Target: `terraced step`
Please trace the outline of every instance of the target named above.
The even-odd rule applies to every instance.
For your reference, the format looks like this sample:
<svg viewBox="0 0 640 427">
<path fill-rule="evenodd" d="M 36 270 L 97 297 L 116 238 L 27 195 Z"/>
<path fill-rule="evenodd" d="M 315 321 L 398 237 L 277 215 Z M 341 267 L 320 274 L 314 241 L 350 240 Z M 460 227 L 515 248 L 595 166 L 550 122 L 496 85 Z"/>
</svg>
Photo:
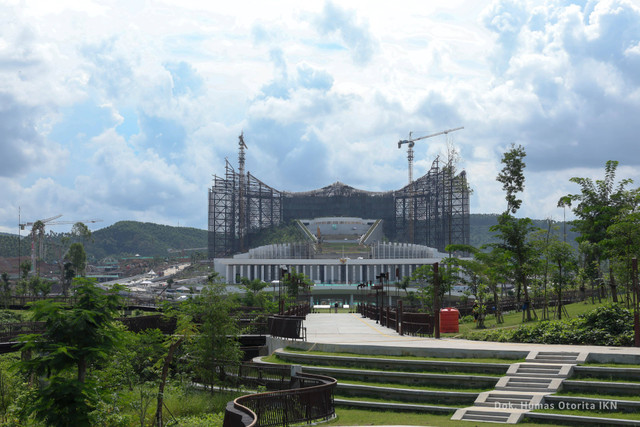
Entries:
<svg viewBox="0 0 640 427">
<path fill-rule="evenodd" d="M 544 378 L 557 378 L 561 377 L 565 378 L 570 376 L 573 365 L 569 364 L 561 364 L 517 363 L 519 364 L 514 364 L 508 369 L 507 376 L 520 376 Z"/>
<path fill-rule="evenodd" d="M 510 413 L 494 411 L 488 412 L 490 411 L 467 410 L 463 416 L 461 420 L 470 421 L 500 422 L 505 423 L 509 420 Z"/>
<path fill-rule="evenodd" d="M 517 376 L 512 377 L 510 376 L 501 378 L 496 385 L 495 389 L 498 390 L 513 391 L 534 392 L 551 393 L 557 391 L 560 386 L 562 379 L 544 378 L 540 378 Z"/>
<path fill-rule="evenodd" d="M 527 358 L 525 362 L 544 363 L 569 364 L 577 364 L 586 360 L 586 353 L 572 352 L 561 352 L 539 351 L 532 351 Z"/>
<path fill-rule="evenodd" d="M 470 408 L 464 408 L 457 410 L 451 419 L 453 421 L 489 422 L 514 424 L 521 420 L 526 411 L 514 410 L 493 410 L 488 408 L 476 407 L 472 407 Z"/>
<path fill-rule="evenodd" d="M 530 407 L 534 399 L 538 398 L 538 395 L 522 393 L 510 393 L 488 392 L 487 391 L 486 396 L 480 396 L 474 405 L 477 406 L 500 408 L 518 409 Z"/>
</svg>

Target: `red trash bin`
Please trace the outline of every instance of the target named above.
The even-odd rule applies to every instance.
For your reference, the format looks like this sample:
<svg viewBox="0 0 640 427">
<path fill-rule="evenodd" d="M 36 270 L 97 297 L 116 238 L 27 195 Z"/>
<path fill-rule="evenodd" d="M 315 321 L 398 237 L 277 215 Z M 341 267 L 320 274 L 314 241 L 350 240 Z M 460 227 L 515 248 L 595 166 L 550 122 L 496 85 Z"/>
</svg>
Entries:
<svg viewBox="0 0 640 427">
<path fill-rule="evenodd" d="M 459 333 L 459 311 L 455 308 L 451 307 L 447 307 L 440 310 L 440 333 Z"/>
</svg>

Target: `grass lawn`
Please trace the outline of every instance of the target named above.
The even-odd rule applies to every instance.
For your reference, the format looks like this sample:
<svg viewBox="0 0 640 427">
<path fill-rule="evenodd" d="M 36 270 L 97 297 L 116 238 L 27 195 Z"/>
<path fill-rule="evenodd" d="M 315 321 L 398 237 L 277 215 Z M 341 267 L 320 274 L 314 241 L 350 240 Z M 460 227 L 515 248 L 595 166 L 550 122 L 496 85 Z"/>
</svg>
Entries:
<svg viewBox="0 0 640 427">
<path fill-rule="evenodd" d="M 426 413 L 406 412 L 376 411 L 359 409 L 336 407 L 337 418 L 323 425 L 346 426 L 389 425 L 402 425 L 458 427 L 462 425 L 471 427 L 475 424 L 470 422 L 451 421 L 451 415 L 430 414 Z M 484 423 L 476 423 L 483 427 L 505 427 L 503 423 Z M 539 426 L 542 424 L 532 423 L 519 423 L 518 426 L 526 427 Z"/>
<path fill-rule="evenodd" d="M 598 399 L 621 400 L 640 401 L 640 396 L 636 395 L 611 394 L 595 393 L 582 392 L 564 391 L 560 391 L 556 393 L 553 395 L 555 396 L 582 397 Z"/>
<path fill-rule="evenodd" d="M 400 372 L 422 374 L 454 375 L 464 375 L 466 376 L 475 375 L 493 377 L 501 377 L 505 374 L 483 373 L 458 371 L 430 370 L 408 370 L 396 369 L 395 372 Z M 378 371 L 389 372 L 389 369 L 379 369 L 354 365 L 349 366 L 329 364 L 306 364 L 306 363 L 301 366 L 312 366 L 335 369 L 352 369 L 364 371 L 370 371 L 374 372 Z M 261 359 L 266 362 L 289 365 L 290 362 L 283 360 L 276 356 L 272 355 Z"/>
<path fill-rule="evenodd" d="M 640 369 L 640 364 L 636 364 L 614 363 L 601 363 L 588 362 L 581 364 L 581 366 L 594 367 L 602 367 L 623 368 L 631 368 Z"/>
<path fill-rule="evenodd" d="M 367 397 L 358 397 L 357 399 L 353 396 L 345 395 L 341 395 L 337 392 L 334 396 L 335 398 L 345 400 L 351 400 L 355 402 L 365 401 L 368 402 L 393 403 L 406 404 L 411 404 L 429 406 L 439 406 L 455 408 L 462 408 L 467 407 L 471 405 L 471 403 L 465 404 L 436 403 L 422 402 L 410 402 L 398 400 L 386 399 Z"/>
<path fill-rule="evenodd" d="M 466 388 L 453 386 L 429 385 L 421 386 L 413 384 L 400 384 L 384 382 L 371 382 L 347 380 L 339 380 L 339 384 L 348 384 L 390 388 L 415 390 L 434 391 L 449 391 L 458 392 L 479 393 L 485 391 L 493 390 L 495 387 L 479 388 Z"/>
<path fill-rule="evenodd" d="M 507 314 L 503 314 L 504 323 L 497 324 L 493 315 L 488 315 L 485 319 L 485 323 L 486 329 L 515 328 L 523 324 L 522 317 L 522 312 L 511 312 Z M 583 302 L 572 303 L 565 306 L 570 319 L 585 313 L 589 312 L 598 307 L 610 301 L 611 300 L 605 300 L 601 303 L 592 304 L 590 299 Z M 462 337 L 471 332 L 477 333 L 483 331 L 476 328 L 476 322 L 470 322 L 459 324 L 459 333 L 449 333 L 441 334 L 441 336 L 452 337 Z M 532 317 L 535 319 L 531 322 L 524 322 L 527 324 L 541 320 L 542 309 L 535 310 L 538 317 L 535 318 L 532 310 Z M 553 312 L 549 314 L 552 321 L 555 319 Z"/>
<path fill-rule="evenodd" d="M 486 358 L 442 358 L 430 357 L 408 356 L 397 356 L 375 355 L 370 355 L 350 353 L 337 353 L 314 351 L 308 351 L 286 347 L 285 350 L 292 353 L 310 354 L 314 355 L 329 356 L 356 357 L 368 358 L 389 359 L 411 360 L 432 361 L 446 361 L 457 362 L 480 363 L 498 363 L 509 364 L 513 363 L 524 362 L 525 359 Z"/>
<path fill-rule="evenodd" d="M 549 409 L 537 409 L 531 412 L 547 413 L 551 413 L 564 415 L 568 415 L 589 417 L 610 418 L 623 419 L 636 420 L 640 420 L 640 413 L 635 412 L 624 413 L 620 412 L 606 411 L 589 411 L 571 410 Z"/>
<path fill-rule="evenodd" d="M 568 379 L 571 380 L 583 381 L 592 382 L 603 382 L 626 383 L 640 383 L 640 379 L 629 378 L 611 377 L 598 377 L 583 375 L 575 375 Z"/>
</svg>

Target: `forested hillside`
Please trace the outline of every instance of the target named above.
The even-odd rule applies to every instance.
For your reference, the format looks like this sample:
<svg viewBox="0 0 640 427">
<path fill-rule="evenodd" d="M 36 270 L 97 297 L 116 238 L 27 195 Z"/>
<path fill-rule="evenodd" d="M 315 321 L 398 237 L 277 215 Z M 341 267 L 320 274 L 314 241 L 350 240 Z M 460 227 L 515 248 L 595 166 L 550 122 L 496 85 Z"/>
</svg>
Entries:
<svg viewBox="0 0 640 427">
<path fill-rule="evenodd" d="M 156 224 L 131 221 L 120 221 L 108 227 L 95 231 L 92 236 L 92 242 L 87 242 L 85 246 L 89 256 L 100 259 L 110 255 L 133 255 L 138 254 L 142 256 L 168 256 L 168 249 L 207 248 L 207 231 L 195 228 L 177 227 Z"/>
<path fill-rule="evenodd" d="M 497 224 L 498 214 L 470 214 L 470 244 L 475 247 L 479 248 L 483 245 L 489 243 L 496 243 L 497 241 L 494 237 L 494 233 L 490 232 L 490 227 Z M 564 231 L 563 222 L 551 221 L 551 224 L 546 220 L 532 220 L 534 227 L 540 228 L 546 230 L 551 226 L 551 233 L 557 236 L 559 240 L 562 240 Z M 566 232 L 567 234 L 566 241 L 577 248 L 577 243 L 574 241 L 579 234 L 571 231 L 571 226 L 568 222 L 566 226 Z"/>
<path fill-rule="evenodd" d="M 202 248 L 207 247 L 207 231 L 201 229 L 169 226 L 156 224 L 131 221 L 120 221 L 110 226 L 94 231 L 92 237 L 92 241 L 84 242 L 88 255 L 92 259 L 101 259 L 107 256 L 129 255 L 152 256 L 160 256 L 164 257 L 168 255 L 168 249 L 179 249 Z M 303 235 L 295 225 L 291 223 L 274 229 L 264 230 L 250 236 L 251 246 L 257 246 L 273 243 L 279 243 L 303 239 Z M 484 244 L 494 242 L 493 235 L 489 228 L 497 223 L 497 214 L 471 214 L 470 219 L 470 244 L 476 247 L 480 247 Z M 18 256 L 18 235 L 0 233 L 0 257 L 11 257 Z M 23 235 L 21 253 L 24 255 L 30 253 L 30 240 L 28 235 Z M 561 240 L 563 231 L 561 222 L 552 222 L 552 230 Z M 546 220 L 534 220 L 534 226 L 547 230 L 548 225 Z M 573 244 L 577 234 L 569 231 L 571 227 L 567 225 L 567 241 Z M 57 235 L 49 238 L 59 240 L 63 235 Z"/>
</svg>

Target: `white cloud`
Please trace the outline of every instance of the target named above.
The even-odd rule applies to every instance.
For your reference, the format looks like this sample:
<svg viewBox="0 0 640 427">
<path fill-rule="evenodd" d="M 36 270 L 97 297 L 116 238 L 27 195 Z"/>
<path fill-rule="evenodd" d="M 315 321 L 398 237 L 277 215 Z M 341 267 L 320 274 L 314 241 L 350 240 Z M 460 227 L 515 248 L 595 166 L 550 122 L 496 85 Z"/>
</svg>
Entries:
<svg viewBox="0 0 640 427">
<path fill-rule="evenodd" d="M 251 1 L 216 3 L 188 0 L 152 3 L 104 2 L 9 3 L 1 4 L 0 57 L 0 163 L 1 197 L 8 202 L 0 210 L 0 227 L 9 227 L 19 204 L 35 218 L 71 212 L 94 218 L 99 211 L 106 221 L 137 219 L 206 227 L 206 189 L 213 174 L 223 174 L 225 156 L 235 165 L 237 137 L 243 129 L 248 146 L 247 169 L 266 183 L 287 191 L 310 190 L 338 180 L 370 191 L 401 188 L 407 181 L 406 150 L 397 150 L 397 139 L 463 126 L 464 130 L 453 135 L 474 190 L 472 212 L 497 212 L 504 203 L 504 195 L 495 180 L 502 152 L 513 141 L 527 148 L 527 179 L 522 214 L 540 218 L 554 212 L 558 194 L 570 192 L 569 176 L 597 175 L 607 159 L 619 159 L 628 176 L 638 178 L 640 91 L 640 10 L 636 4 L 619 0 L 594 1 L 579 5 L 552 1 L 541 4 L 532 1 L 371 3 L 366 1 L 267 4 Z M 417 142 L 414 178 L 425 173 L 445 145 L 445 137 Z"/>
</svg>

